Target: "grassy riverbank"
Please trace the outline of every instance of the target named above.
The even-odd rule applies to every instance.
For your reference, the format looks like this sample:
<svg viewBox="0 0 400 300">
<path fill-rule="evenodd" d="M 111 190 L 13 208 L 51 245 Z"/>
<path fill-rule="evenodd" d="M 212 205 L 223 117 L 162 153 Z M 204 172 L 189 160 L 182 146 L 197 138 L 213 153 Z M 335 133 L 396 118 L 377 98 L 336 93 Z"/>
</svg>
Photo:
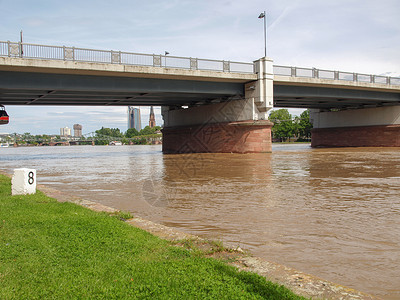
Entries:
<svg viewBox="0 0 400 300">
<path fill-rule="evenodd" d="M 137 228 L 132 227 L 125 223 L 104 213 L 98 213 L 71 203 L 60 203 L 40 192 L 34 195 L 24 196 L 11 196 L 11 186 L 9 177 L 0 175 L 0 299 L 114 299 L 118 298 L 137 299 L 300 299 L 284 287 L 268 282 L 264 278 L 252 273 L 240 272 L 220 261 L 206 257 L 198 251 L 191 251 L 171 244 Z"/>
</svg>

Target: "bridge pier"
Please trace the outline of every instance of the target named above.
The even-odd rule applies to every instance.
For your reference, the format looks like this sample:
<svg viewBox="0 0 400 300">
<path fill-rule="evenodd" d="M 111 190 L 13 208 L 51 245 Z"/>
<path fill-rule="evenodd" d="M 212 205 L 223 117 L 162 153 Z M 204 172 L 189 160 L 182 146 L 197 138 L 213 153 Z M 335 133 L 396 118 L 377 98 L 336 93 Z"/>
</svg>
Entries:
<svg viewBox="0 0 400 300">
<path fill-rule="evenodd" d="M 312 147 L 400 147 L 400 106 L 387 106 L 385 107 L 369 108 L 337 111 L 325 112 L 317 110 L 311 110 L 310 117 L 313 123 L 314 127 L 312 131 Z"/>
<path fill-rule="evenodd" d="M 184 127 L 166 128 L 163 131 L 163 153 L 250 153 L 271 152 L 271 130 L 272 124 L 268 121 L 243 121 L 241 122 L 231 122 L 211 124 L 197 125 Z"/>
<path fill-rule="evenodd" d="M 271 128 L 273 124 L 267 120 L 267 111 L 273 107 L 273 69 L 272 60 L 265 57 L 255 62 L 256 70 L 258 74 L 258 80 L 250 82 L 244 85 L 243 94 L 232 97 L 227 102 L 219 99 L 210 99 L 209 104 L 194 104 L 187 108 L 162 106 L 162 115 L 164 120 L 163 139 L 163 153 L 248 153 L 271 152 Z"/>
</svg>

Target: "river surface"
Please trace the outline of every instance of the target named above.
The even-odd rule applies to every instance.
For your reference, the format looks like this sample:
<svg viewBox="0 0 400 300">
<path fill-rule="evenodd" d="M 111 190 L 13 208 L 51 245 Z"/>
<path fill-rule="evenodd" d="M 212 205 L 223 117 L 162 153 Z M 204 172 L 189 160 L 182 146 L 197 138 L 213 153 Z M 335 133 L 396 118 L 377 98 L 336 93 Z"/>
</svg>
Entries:
<svg viewBox="0 0 400 300">
<path fill-rule="evenodd" d="M 400 148 L 366 148 L 312 149 L 307 145 L 274 145 L 272 154 L 198 154 L 162 155 L 161 146 L 93 146 L 0 148 L 0 170 L 13 174 L 13 168 L 25 167 L 37 169 L 37 182 L 85 199 L 96 201 L 110 206 L 129 211 L 136 215 L 207 238 L 217 239 L 249 250 L 257 256 L 292 267 L 328 280 L 388 299 L 400 299 Z"/>
</svg>

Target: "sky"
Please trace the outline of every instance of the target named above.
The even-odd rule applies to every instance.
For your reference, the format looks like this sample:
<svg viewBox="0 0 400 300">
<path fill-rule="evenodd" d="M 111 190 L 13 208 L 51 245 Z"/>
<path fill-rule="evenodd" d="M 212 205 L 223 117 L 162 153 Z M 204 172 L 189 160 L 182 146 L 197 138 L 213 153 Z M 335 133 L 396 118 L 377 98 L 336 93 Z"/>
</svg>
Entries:
<svg viewBox="0 0 400 300">
<path fill-rule="evenodd" d="M 267 11 L 267 55 L 278 65 L 306 67 L 383 75 L 400 76 L 400 0 L 336 0 L 332 1 L 308 0 L 149 0 L 115 0 L 111 1 L 97 0 L 70 0 L 66 1 L 46 0 L 0 0 L 0 41 L 19 41 L 21 29 L 26 43 L 80 47 L 95 49 L 128 51 L 137 53 L 162 54 L 167 51 L 174 56 L 179 56 L 251 62 L 264 56 L 264 45 L 263 20 L 257 18 L 261 12 Z M 92 132 L 102 127 L 119 128 L 123 131 L 127 131 L 127 107 L 84 107 L 6 106 L 11 120 L 8 125 L 0 125 L 0 133 L 59 134 L 59 128 L 79 123 L 83 126 L 83 133 Z M 142 127 L 148 124 L 149 107 L 142 107 Z M 158 106 L 155 110 L 157 126 L 163 124 Z M 298 114 L 301 110 L 292 109 L 291 114 Z"/>
</svg>

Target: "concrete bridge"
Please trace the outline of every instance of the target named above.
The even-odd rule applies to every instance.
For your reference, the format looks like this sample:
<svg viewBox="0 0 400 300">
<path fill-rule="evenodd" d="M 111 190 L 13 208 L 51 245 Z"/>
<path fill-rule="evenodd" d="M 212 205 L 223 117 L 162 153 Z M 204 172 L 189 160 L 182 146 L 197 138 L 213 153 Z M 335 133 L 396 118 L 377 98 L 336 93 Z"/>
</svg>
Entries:
<svg viewBox="0 0 400 300">
<path fill-rule="evenodd" d="M 267 119 L 268 111 L 274 107 L 311 108 L 311 117 L 314 125 L 312 146 L 400 146 L 400 78 L 313 69 L 279 66 L 274 66 L 270 58 L 262 58 L 252 63 L 248 63 L 132 53 L 4 42 L 0 42 L 0 105 L 123 105 L 161 105 L 164 122 L 163 141 L 163 151 L 167 153 L 192 152 L 263 152 L 271 150 L 270 130 L 272 125 Z"/>
</svg>

